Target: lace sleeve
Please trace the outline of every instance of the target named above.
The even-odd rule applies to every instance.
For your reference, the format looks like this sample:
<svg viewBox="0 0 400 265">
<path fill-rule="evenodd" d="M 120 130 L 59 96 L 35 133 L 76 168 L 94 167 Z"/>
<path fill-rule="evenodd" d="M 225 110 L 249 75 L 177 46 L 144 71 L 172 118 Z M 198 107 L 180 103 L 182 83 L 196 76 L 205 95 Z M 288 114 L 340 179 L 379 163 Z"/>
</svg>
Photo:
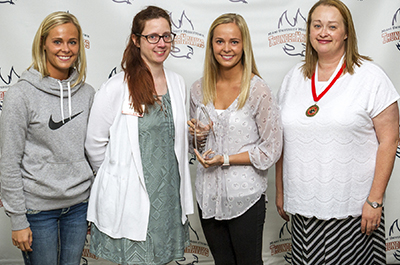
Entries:
<svg viewBox="0 0 400 265">
<path fill-rule="evenodd" d="M 254 115 L 260 137 L 258 143 L 249 152 L 250 159 L 253 165 L 258 169 L 265 170 L 274 165 L 280 157 L 282 150 L 282 141 L 283 141 L 281 120 L 278 106 L 276 100 L 267 84 L 262 80 L 256 82 L 253 88 L 251 88 L 251 93 L 248 100 L 249 100 L 250 108 L 254 111 Z"/>
</svg>

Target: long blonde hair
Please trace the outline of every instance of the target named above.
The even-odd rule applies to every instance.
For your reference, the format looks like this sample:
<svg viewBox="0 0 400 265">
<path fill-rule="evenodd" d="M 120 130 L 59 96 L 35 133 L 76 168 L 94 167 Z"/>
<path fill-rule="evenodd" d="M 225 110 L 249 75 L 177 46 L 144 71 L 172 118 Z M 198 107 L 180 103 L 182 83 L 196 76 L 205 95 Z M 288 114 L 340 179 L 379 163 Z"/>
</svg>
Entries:
<svg viewBox="0 0 400 265">
<path fill-rule="evenodd" d="M 322 5 L 327 6 L 331 6 L 337 8 L 341 15 L 343 19 L 346 35 L 347 33 L 347 38 L 345 41 L 345 56 L 346 66 L 343 73 L 353 74 L 355 65 L 360 66 L 362 63 L 362 59 L 367 60 L 371 60 L 369 57 L 358 54 L 357 39 L 355 29 L 351 13 L 347 6 L 339 0 L 320 0 L 311 8 L 308 14 L 306 34 L 307 38 L 306 43 L 306 49 L 305 62 L 302 67 L 302 71 L 305 78 L 311 78 L 315 71 L 316 64 L 318 60 L 318 55 L 314 48 L 312 47 L 310 39 L 311 19 L 313 13 L 318 6 Z"/>
<path fill-rule="evenodd" d="M 70 13 L 64 12 L 55 12 L 50 14 L 43 20 L 38 29 L 34 38 L 32 48 L 32 63 L 30 67 L 32 67 L 41 73 L 43 77 L 51 75 L 50 74 L 47 68 L 47 61 L 46 54 L 44 50 L 44 45 L 49 33 L 54 27 L 68 23 L 72 23 L 77 28 L 79 36 L 79 51 L 77 59 L 71 67 L 75 67 L 79 75 L 76 82 L 71 86 L 73 87 L 81 82 L 84 82 L 86 77 L 86 69 L 87 65 L 84 44 L 82 30 L 78 21 L 76 17 Z"/>
<path fill-rule="evenodd" d="M 217 77 L 219 70 L 219 65 L 214 56 L 212 42 L 215 28 L 220 25 L 223 24 L 233 23 L 237 25 L 241 33 L 243 42 L 243 53 L 241 61 L 243 68 L 243 74 L 241 82 L 241 90 L 239 97 L 237 108 L 241 109 L 244 105 L 249 95 L 251 78 L 253 74 L 260 76 L 260 75 L 257 69 L 253 53 L 250 35 L 248 27 L 244 19 L 240 14 L 228 13 L 220 16 L 216 19 L 214 21 L 210 27 L 208 34 L 205 58 L 204 66 L 203 87 L 203 104 L 207 105 L 209 103 L 215 101 L 216 95 L 216 87 Z"/>
</svg>

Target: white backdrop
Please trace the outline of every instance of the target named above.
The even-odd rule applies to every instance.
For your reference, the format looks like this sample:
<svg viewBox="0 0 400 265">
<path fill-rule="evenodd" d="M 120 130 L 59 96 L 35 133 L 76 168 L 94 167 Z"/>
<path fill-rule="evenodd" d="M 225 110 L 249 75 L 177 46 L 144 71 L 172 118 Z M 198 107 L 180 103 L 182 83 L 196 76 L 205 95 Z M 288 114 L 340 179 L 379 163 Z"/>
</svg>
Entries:
<svg viewBox="0 0 400 265">
<path fill-rule="evenodd" d="M 144 7 L 151 4 L 160 6 L 170 12 L 173 22 L 173 30 L 177 35 L 175 50 L 165 64 L 168 68 L 179 73 L 185 78 L 188 90 L 195 80 L 201 77 L 202 73 L 205 45 L 208 29 L 213 20 L 222 13 L 233 12 L 241 14 L 246 20 L 250 29 L 255 56 L 261 74 L 276 94 L 284 75 L 289 69 L 303 58 L 305 34 L 305 21 L 309 9 L 317 0 L 150 0 L 66 0 L 40 1 L 0 0 L 0 112 L 3 97 L 9 86 L 15 83 L 20 75 L 31 64 L 31 47 L 33 38 L 38 26 L 45 16 L 54 11 L 68 11 L 76 16 L 80 22 L 84 33 L 88 64 L 88 73 L 87 82 L 97 89 L 107 78 L 120 70 L 120 63 L 129 33 L 133 16 Z M 352 12 L 358 36 L 360 53 L 372 57 L 374 61 L 384 68 L 398 90 L 400 90 L 400 0 L 344 0 Z M 269 171 L 268 205 L 267 216 L 265 225 L 263 250 L 264 264 L 290 264 L 290 224 L 285 223 L 278 215 L 275 208 L 274 193 L 274 169 Z M 387 264 L 400 264 L 400 211 L 397 202 L 400 196 L 398 193 L 400 169 L 398 165 L 394 170 L 387 192 L 385 212 L 386 216 Z M 197 214 L 190 216 L 192 245 L 186 249 L 185 261 L 170 264 L 213 264 L 212 258 L 201 230 Z M 0 212 L 0 265 L 23 264 L 21 254 L 12 244 L 9 220 L 1 207 Z M 112 264 L 92 256 L 88 251 L 89 238 L 80 264 Z M 194 179 L 194 164 L 190 170 Z"/>
</svg>

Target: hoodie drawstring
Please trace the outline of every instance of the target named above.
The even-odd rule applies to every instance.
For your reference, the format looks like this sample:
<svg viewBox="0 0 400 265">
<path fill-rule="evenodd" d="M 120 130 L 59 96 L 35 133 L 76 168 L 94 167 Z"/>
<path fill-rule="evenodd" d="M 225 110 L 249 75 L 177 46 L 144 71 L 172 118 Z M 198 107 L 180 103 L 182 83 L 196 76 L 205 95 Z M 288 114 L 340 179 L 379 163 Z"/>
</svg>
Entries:
<svg viewBox="0 0 400 265">
<path fill-rule="evenodd" d="M 70 82 L 67 83 L 68 89 L 68 96 L 69 112 L 69 118 L 71 121 L 72 110 L 71 95 L 71 93 Z"/>
<path fill-rule="evenodd" d="M 65 123 L 64 119 L 65 120 L 63 108 L 63 87 L 61 82 L 57 80 L 59 84 L 60 90 L 60 104 L 61 112 L 62 122 Z M 67 83 L 68 91 L 68 95 L 69 113 L 69 119 L 71 119 L 72 112 L 71 93 L 70 82 Z"/>
</svg>

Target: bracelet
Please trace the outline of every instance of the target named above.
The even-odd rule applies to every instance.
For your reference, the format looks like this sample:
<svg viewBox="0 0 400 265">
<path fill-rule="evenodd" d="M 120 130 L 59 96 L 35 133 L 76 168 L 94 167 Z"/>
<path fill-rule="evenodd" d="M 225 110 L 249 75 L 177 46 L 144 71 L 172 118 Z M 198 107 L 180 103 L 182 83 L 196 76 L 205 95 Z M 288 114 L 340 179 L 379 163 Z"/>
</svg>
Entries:
<svg viewBox="0 0 400 265">
<path fill-rule="evenodd" d="M 223 154 L 224 160 L 223 165 L 222 163 L 223 168 L 225 166 L 230 166 L 229 159 L 229 155 L 227 154 Z"/>
</svg>

